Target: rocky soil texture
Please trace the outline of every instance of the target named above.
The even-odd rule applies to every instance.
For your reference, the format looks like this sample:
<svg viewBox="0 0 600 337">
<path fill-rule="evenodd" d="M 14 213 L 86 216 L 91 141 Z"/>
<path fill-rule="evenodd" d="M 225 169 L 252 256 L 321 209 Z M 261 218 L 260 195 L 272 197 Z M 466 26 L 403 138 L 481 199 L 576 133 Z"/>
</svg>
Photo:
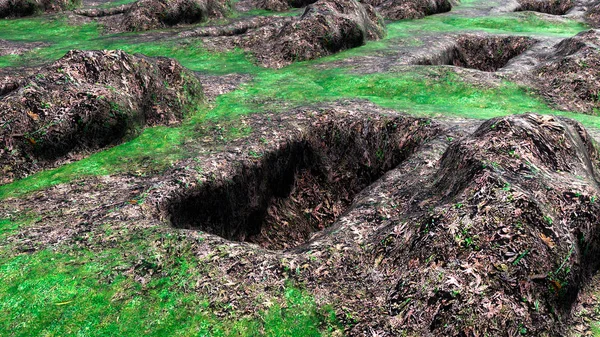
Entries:
<svg viewBox="0 0 600 337">
<path fill-rule="evenodd" d="M 595 30 L 597 4 L 574 1 L 418 1 L 141 0 L 85 2 L 82 8 L 30 1 L 31 9 L 14 1 L 0 2 L 0 18 L 52 12 L 36 18 L 1 21 L 0 34 L 0 291 L 9 295 L 0 301 L 7 318 L 0 318 L 0 334 L 85 334 L 86 329 L 119 336 L 128 325 L 147 334 L 215 335 L 440 336 L 594 336 L 600 325 L 600 145 L 600 30 Z M 299 289 L 313 300 L 298 305 L 288 298 L 288 289 Z M 25 31 L 38 26 L 42 33 Z"/>
</svg>

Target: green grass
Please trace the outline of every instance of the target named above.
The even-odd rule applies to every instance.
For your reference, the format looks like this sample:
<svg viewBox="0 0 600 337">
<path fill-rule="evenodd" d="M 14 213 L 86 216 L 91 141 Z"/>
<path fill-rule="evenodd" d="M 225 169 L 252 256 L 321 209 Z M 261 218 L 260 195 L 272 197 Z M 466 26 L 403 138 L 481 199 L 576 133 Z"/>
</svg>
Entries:
<svg viewBox="0 0 600 337">
<path fill-rule="evenodd" d="M 369 100 L 381 106 L 407 112 L 419 116 L 451 116 L 484 119 L 512 114 L 531 112 L 561 115 L 576 119 L 588 126 L 600 128 L 600 117 L 557 111 L 551 109 L 537 97 L 523 88 L 509 82 L 500 83 L 497 87 L 482 87 L 465 82 L 449 67 L 413 67 L 408 71 L 357 76 L 342 69 L 314 70 L 308 62 L 296 64 L 278 71 L 255 69 L 253 81 L 228 94 L 218 97 L 213 107 L 199 106 L 180 127 L 149 127 L 137 138 L 74 163 L 45 171 L 7 185 L 0 186 L 0 198 L 15 197 L 34 191 L 88 176 L 106 175 L 124 172 L 138 174 L 144 174 L 160 172 L 179 160 L 192 156 L 196 153 L 184 145 L 204 136 L 201 125 L 209 120 L 235 120 L 238 116 L 269 111 L 280 111 L 284 109 L 314 103 L 354 98 Z M 194 69 L 194 64 L 191 60 L 187 65 Z M 230 131 L 240 131 L 233 127 Z"/>
<path fill-rule="evenodd" d="M 137 0 L 117 0 L 115 1 L 111 1 L 100 5 L 99 7 L 102 8 L 108 8 L 117 7 L 123 5 L 132 3 L 136 1 Z"/>
<path fill-rule="evenodd" d="M 482 119 L 518 113 L 533 112 L 562 115 L 579 120 L 589 127 L 600 127 L 599 117 L 555 111 L 526 89 L 508 81 L 486 87 L 466 82 L 449 67 L 406 67 L 390 73 L 357 75 L 347 69 L 321 68 L 329 62 L 390 51 L 402 46 L 414 46 L 422 43 L 416 37 L 433 33 L 479 31 L 528 35 L 569 36 L 588 28 L 575 21 L 550 22 L 532 13 L 511 13 L 505 15 L 480 18 L 469 18 L 453 14 L 389 23 L 387 38 L 316 61 L 298 63 L 280 70 L 263 69 L 254 64 L 251 57 L 241 50 L 219 53 L 209 52 L 196 40 L 163 41 L 135 43 L 136 33 L 101 36 L 97 24 L 68 25 L 65 20 L 49 20 L 43 17 L 0 21 L 0 39 L 28 42 L 42 41 L 48 44 L 19 56 L 0 56 L 0 67 L 39 64 L 57 59 L 70 49 L 121 49 L 131 53 L 173 57 L 192 70 L 213 74 L 244 73 L 252 75 L 253 80 L 235 91 L 218 97 L 212 106 L 199 105 L 187 113 L 187 119 L 178 127 L 155 127 L 144 130 L 139 137 L 76 162 L 36 174 L 8 185 L 0 186 L 0 199 L 18 196 L 84 177 L 125 173 L 144 175 L 161 172 L 180 160 L 197 154 L 201 149 L 194 148 L 194 140 L 204 136 L 204 125 L 211 120 L 225 126 L 226 137 L 237 138 L 252 131 L 235 125 L 238 116 L 268 111 L 279 112 L 292 107 L 343 99 L 364 99 L 385 107 L 407 112 L 419 116 L 452 116 Z M 238 317 L 233 314 L 224 318 L 216 317 L 210 300 L 194 290 L 197 278 L 209 272 L 209 264 L 198 260 L 191 250 L 191 243 L 174 233 L 106 227 L 103 234 L 95 230 L 94 235 L 117 236 L 117 244 L 104 246 L 98 238 L 79 238 L 90 245 L 69 244 L 28 254 L 20 254 L 5 240 L 39 220 L 36 214 L 26 212 L 15 218 L 0 220 L 0 336 L 68 335 L 97 336 L 319 336 L 337 329 L 331 310 L 318 307 L 311 295 L 289 284 L 274 305 L 254 316 Z M 144 276 L 140 266 L 151 267 L 157 271 L 144 285 L 133 276 Z M 266 11 L 255 11 L 237 16 L 279 14 Z M 475 6 L 477 0 L 469 0 L 464 6 Z M 227 303 L 217 303 L 217 309 L 225 309 Z M 131 2 L 123 0 L 111 4 Z"/>
<path fill-rule="evenodd" d="M 105 248 L 100 251 L 74 248 L 48 249 L 33 253 L 0 258 L 0 321 L 0 336 L 167 336 L 320 336 L 338 328 L 330 308 L 319 308 L 309 294 L 289 285 L 268 310 L 258 311 L 256 316 L 239 317 L 229 316 L 222 318 L 215 316 L 214 311 L 220 309 L 229 312 L 228 303 L 213 302 L 193 289 L 196 280 L 209 271 L 203 261 L 199 261 L 192 252 L 190 243 L 176 234 L 144 232 L 119 243 L 120 248 Z M 146 284 L 135 279 L 135 274 L 146 278 Z M 0 231 L 6 225 L 6 221 L 0 221 Z M 153 269 L 153 275 L 147 274 L 147 269 Z"/>
</svg>

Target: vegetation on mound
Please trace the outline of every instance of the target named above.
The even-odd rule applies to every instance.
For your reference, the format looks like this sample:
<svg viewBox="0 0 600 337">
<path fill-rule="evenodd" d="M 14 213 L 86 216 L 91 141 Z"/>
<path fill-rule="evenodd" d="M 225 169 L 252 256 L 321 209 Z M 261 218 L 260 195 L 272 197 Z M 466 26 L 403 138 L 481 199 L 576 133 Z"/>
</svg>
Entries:
<svg viewBox="0 0 600 337">
<path fill-rule="evenodd" d="M 428 18 L 418 21 L 401 21 L 388 24 L 388 36 L 381 40 L 316 61 L 298 63 L 280 70 L 263 69 L 255 65 L 250 57 L 240 50 L 219 53 L 207 51 L 199 42 L 183 40 L 174 42 L 139 42 L 137 34 L 100 36 L 98 24 L 71 26 L 65 21 L 42 18 L 0 21 L 0 37 L 18 41 L 45 41 L 51 44 L 21 55 L 0 57 L 0 67 L 40 64 L 62 57 L 69 49 L 122 49 L 131 53 L 140 52 L 150 56 L 166 56 L 175 58 L 190 69 L 209 74 L 245 73 L 252 75 L 252 80 L 233 92 L 220 96 L 209 106 L 197 104 L 182 125 L 170 128 L 162 126 L 146 129 L 137 138 L 79 161 L 31 176 L 0 188 L 0 198 L 17 197 L 29 192 L 88 176 L 128 173 L 135 175 L 147 175 L 164 170 L 176 162 L 204 151 L 192 141 L 203 137 L 208 131 L 203 127 L 208 120 L 221 133 L 224 141 L 247 135 L 252 129 L 236 121 L 239 116 L 334 100 L 359 99 L 369 100 L 379 105 L 421 115 L 487 118 L 531 111 L 562 115 L 577 119 L 587 126 L 600 127 L 599 118 L 553 110 L 528 90 L 510 82 L 501 82 L 492 86 L 471 83 L 459 76 L 455 70 L 442 67 L 412 67 L 382 74 L 356 75 L 349 69 L 331 69 L 327 63 L 350 57 L 385 52 L 399 43 L 411 43 L 411 36 L 442 32 L 477 31 L 531 35 L 569 36 L 587 28 L 580 23 L 568 20 L 548 21 L 532 12 L 479 18 L 448 15 Z M 117 235 L 123 237 L 115 248 L 62 245 L 29 254 L 14 253 L 6 239 L 7 235 L 27 226 L 32 217 L 0 220 L 0 294 L 12 294 L 0 302 L 0 311 L 10 313 L 0 319 L 0 334 L 20 336 L 50 334 L 139 335 L 141 326 L 147 334 L 209 335 L 218 336 L 294 335 L 313 336 L 335 332 L 338 328 L 330 309 L 320 307 L 309 294 L 290 285 L 281 291 L 282 300 L 256 315 L 240 318 L 220 304 L 211 304 L 211 299 L 185 291 L 198 275 L 207 275 L 208 265 L 186 250 L 187 241 L 177 234 L 154 231 L 132 231 L 106 226 L 106 236 Z M 114 268 L 133 272 L 127 276 L 113 274 Z M 148 283 L 144 283 L 144 276 L 155 275 Z M 93 246 L 94 237 L 82 239 Z"/>
</svg>

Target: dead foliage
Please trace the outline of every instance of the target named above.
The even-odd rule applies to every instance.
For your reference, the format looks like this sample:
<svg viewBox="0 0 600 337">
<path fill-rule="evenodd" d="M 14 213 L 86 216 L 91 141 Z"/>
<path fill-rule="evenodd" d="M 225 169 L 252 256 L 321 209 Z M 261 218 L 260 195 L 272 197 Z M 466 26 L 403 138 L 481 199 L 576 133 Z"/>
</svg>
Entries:
<svg viewBox="0 0 600 337">
<path fill-rule="evenodd" d="M 230 10 L 231 5 L 229 0 L 140 0 L 132 4 L 124 14 L 122 22 L 124 31 L 142 31 L 163 28 L 180 24 L 190 24 L 205 21 L 211 18 L 220 18 L 225 16 Z"/>
<path fill-rule="evenodd" d="M 104 26 L 106 31 L 111 32 L 144 31 L 165 28 L 182 24 L 193 24 L 203 22 L 213 18 L 222 18 L 228 15 L 231 10 L 231 0 L 138 0 L 136 2 L 111 8 L 88 8 L 75 11 L 76 14 L 96 19 L 101 24 Z"/>
<path fill-rule="evenodd" d="M 427 65 L 451 65 L 491 72 L 496 71 L 504 66 L 513 58 L 523 53 L 537 41 L 528 37 L 519 36 L 483 35 L 468 34 L 459 36 L 456 40 L 456 42 L 449 45 L 439 52 L 421 59 L 415 61 L 416 64 Z"/>
<path fill-rule="evenodd" d="M 539 77 L 538 85 L 542 94 L 555 104 L 562 109 L 590 114 L 597 114 L 600 108 L 600 36 L 598 31 L 590 30 L 581 33 L 572 38 L 566 39 L 555 46 L 555 51 L 546 62 L 539 66 L 535 73 Z"/>
<path fill-rule="evenodd" d="M 2 171 L 2 183 L 30 174 L 59 159 L 78 151 L 98 149 L 121 141 L 136 134 L 145 126 L 149 125 L 177 123 L 182 117 L 185 106 L 203 97 L 201 86 L 194 74 L 185 69 L 175 60 L 164 58 L 148 58 L 141 55 L 130 55 L 120 51 L 71 51 L 52 65 L 39 69 L 36 75 L 7 82 L 0 104 L 3 113 L 0 117 L 0 167 Z"/>
<path fill-rule="evenodd" d="M 293 62 L 314 59 L 348 49 L 364 45 L 367 40 L 377 40 L 385 35 L 385 26 L 383 20 L 370 5 L 362 4 L 354 0 L 321 0 L 309 6 L 299 18 L 285 24 L 280 28 L 274 27 L 269 29 L 268 34 L 251 36 L 244 39 L 241 43 L 249 47 L 256 55 L 259 62 L 266 66 L 278 68 Z"/>
<path fill-rule="evenodd" d="M 316 2 L 318 0 L 251 0 L 251 7 L 256 8 L 265 9 L 275 11 L 285 11 L 291 8 L 298 8 L 305 7 Z"/>
<path fill-rule="evenodd" d="M 387 19 L 395 20 L 408 19 L 415 19 L 422 18 L 426 16 L 450 11 L 452 7 L 451 2 L 447 0 L 368 0 L 363 2 L 372 5 Z"/>
<path fill-rule="evenodd" d="M 175 227 L 199 229 L 231 240 L 255 242 L 268 249 L 288 249 L 305 243 L 313 233 L 328 227 L 347 209 L 355 195 L 398 164 L 415 151 L 419 146 L 437 130 L 427 126 L 424 120 L 399 117 L 371 119 L 333 119 L 327 115 L 313 121 L 308 130 L 288 140 L 274 151 L 258 154 L 245 160 L 241 157 L 239 163 L 215 179 L 211 179 L 198 187 L 181 192 L 171 199 L 166 207 L 171 222 Z"/>
<path fill-rule="evenodd" d="M 34 15 L 49 12 L 57 12 L 74 9 L 82 4 L 81 0 L 0 0 L 0 18 L 21 17 Z"/>
<path fill-rule="evenodd" d="M 549 14 L 556 15 L 563 15 L 573 8 L 575 4 L 572 0 L 519 0 L 519 6 L 515 11 L 531 11 Z"/>
<path fill-rule="evenodd" d="M 589 6 L 588 9 L 585 14 L 585 18 L 586 20 L 592 27 L 596 28 L 600 28 L 600 1 L 597 1 Z"/>
<path fill-rule="evenodd" d="M 471 336 L 492 335 L 564 335 L 574 301 L 580 288 L 596 269 L 600 235 L 597 225 L 600 221 L 600 173 L 598 163 L 600 156 L 589 136 L 580 124 L 570 120 L 531 114 L 493 119 L 483 123 L 475 133 L 451 144 L 440 160 L 439 169 L 433 173 L 421 191 L 410 192 L 401 185 L 395 192 L 398 204 L 409 198 L 413 201 L 397 221 L 393 221 L 374 238 L 381 257 L 374 258 L 380 269 L 387 271 L 397 269 L 393 277 L 397 280 L 389 290 L 387 300 L 390 330 L 415 335 Z"/>
</svg>

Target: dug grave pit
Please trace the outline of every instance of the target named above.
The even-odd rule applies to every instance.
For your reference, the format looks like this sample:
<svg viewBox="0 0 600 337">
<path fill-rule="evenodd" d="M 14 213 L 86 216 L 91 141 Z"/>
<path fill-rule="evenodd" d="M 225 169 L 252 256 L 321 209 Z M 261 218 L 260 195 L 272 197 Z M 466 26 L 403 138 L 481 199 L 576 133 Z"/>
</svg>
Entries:
<svg viewBox="0 0 600 337">
<path fill-rule="evenodd" d="M 538 41 L 530 37 L 518 36 L 494 36 L 468 34 L 461 35 L 450 45 L 442 49 L 416 61 L 417 65 L 449 65 L 466 68 L 474 69 L 487 72 L 494 72 L 502 68 L 508 64 L 510 60 L 520 55 Z"/>
<path fill-rule="evenodd" d="M 267 249 L 290 249 L 306 243 L 314 233 L 330 226 L 348 209 L 356 195 L 399 164 L 418 148 L 425 137 L 415 136 L 415 126 L 421 128 L 415 119 L 394 118 L 375 122 L 364 120 L 353 123 L 331 122 L 308 129 L 305 133 L 287 140 L 276 149 L 262 154 L 254 154 L 255 160 L 240 161 L 230 174 L 209 181 L 171 200 L 166 208 L 172 227 L 201 230 L 234 241 L 255 243 Z"/>
</svg>

